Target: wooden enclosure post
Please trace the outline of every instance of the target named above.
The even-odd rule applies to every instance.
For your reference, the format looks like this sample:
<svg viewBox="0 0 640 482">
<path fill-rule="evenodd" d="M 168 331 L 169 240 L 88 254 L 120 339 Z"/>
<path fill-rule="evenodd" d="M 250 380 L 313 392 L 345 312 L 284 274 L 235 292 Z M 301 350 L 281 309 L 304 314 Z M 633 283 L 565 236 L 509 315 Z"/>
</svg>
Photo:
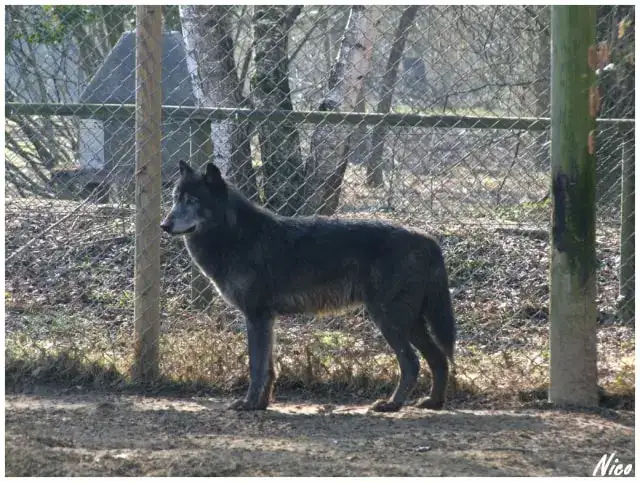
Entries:
<svg viewBox="0 0 640 482">
<path fill-rule="evenodd" d="M 596 6 L 552 6 L 551 132 L 552 191 L 553 207 L 551 245 L 550 354 L 550 378 L 549 401 L 560 406 L 598 406 L 597 374 L 596 315 L 595 188 L 595 143 L 597 104 L 597 95 L 595 71 L 597 64 L 595 45 L 596 35 Z"/>
<path fill-rule="evenodd" d="M 135 336 L 135 361 L 132 371 L 133 377 L 139 381 L 151 381 L 159 375 L 160 289 L 160 259 L 161 181 L 161 137 L 162 129 L 161 54 L 162 40 L 161 27 L 162 23 L 161 6 L 151 6 L 139 5 L 136 12 L 136 35 L 135 104 L 135 136 L 136 188 L 134 302 Z"/>
<path fill-rule="evenodd" d="M 620 254 L 620 280 L 619 284 L 620 306 L 620 312 L 625 320 L 632 320 L 635 315 L 635 182 L 634 178 L 635 168 L 635 153 L 634 130 L 625 129 L 623 133 L 622 160 L 621 218 L 620 239 L 621 243 Z"/>
</svg>

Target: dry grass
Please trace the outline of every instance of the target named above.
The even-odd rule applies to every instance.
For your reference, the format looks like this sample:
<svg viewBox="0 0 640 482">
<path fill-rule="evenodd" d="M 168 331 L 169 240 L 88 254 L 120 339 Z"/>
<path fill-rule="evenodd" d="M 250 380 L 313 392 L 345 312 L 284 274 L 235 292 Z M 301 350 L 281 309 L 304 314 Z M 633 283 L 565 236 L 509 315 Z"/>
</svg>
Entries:
<svg viewBox="0 0 640 482">
<path fill-rule="evenodd" d="M 17 390 L 33 383 L 53 383 L 64 386 L 85 385 L 122 390 L 132 386 L 128 373 L 132 364 L 133 345 L 130 326 L 107 331 L 97 325 L 91 330 L 79 317 L 61 331 L 35 327 L 36 317 L 31 317 L 30 329 L 36 332 L 8 334 L 6 348 L 6 388 Z M 363 330 L 357 335 L 335 330 L 306 330 L 298 333 L 281 326 L 277 332 L 278 344 L 276 354 L 279 373 L 278 388 L 335 393 L 346 392 L 365 397 L 375 397 L 391 390 L 398 376 L 397 364 L 389 349 L 373 330 Z M 248 373 L 245 334 L 228 331 L 219 331 L 202 319 L 192 318 L 170 328 L 165 325 L 160 341 L 162 379 L 152 389 L 189 392 L 233 393 L 245 389 Z M 544 397 L 548 376 L 547 338 L 539 335 L 523 346 L 489 354 L 476 344 L 462 343 L 456 361 L 457 391 L 450 393 L 451 403 L 490 403 L 497 406 Z M 600 377 L 602 388 L 611 395 L 628 399 L 633 396 L 635 364 L 632 341 L 620 344 L 621 329 L 605 328 L 600 330 Z M 430 384 L 429 372 L 424 361 L 422 375 L 415 393 L 427 391 Z M 82 337 L 69 337 L 68 333 L 83 329 Z"/>
</svg>

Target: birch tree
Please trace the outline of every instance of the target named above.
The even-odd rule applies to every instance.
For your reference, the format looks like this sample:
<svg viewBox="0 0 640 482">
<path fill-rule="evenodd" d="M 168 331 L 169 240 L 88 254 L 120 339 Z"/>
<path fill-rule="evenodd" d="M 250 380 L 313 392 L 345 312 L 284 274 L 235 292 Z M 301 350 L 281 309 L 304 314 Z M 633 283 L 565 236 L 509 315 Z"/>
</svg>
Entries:
<svg viewBox="0 0 640 482">
<path fill-rule="evenodd" d="M 233 54 L 234 49 L 231 27 L 231 6 L 181 5 L 179 9 L 188 67 L 194 94 L 199 107 L 237 107 L 241 104 L 238 75 Z M 229 119 L 211 122 L 212 161 L 219 167 L 224 177 L 230 180 L 251 198 L 257 193 L 251 158 L 251 152 L 246 123 Z"/>
<path fill-rule="evenodd" d="M 373 6 L 352 6 L 338 56 L 332 68 L 328 81 L 327 93 L 319 108 L 322 111 L 353 111 L 357 105 L 358 95 L 364 84 L 364 79 L 369 69 L 373 43 L 375 39 L 377 26 L 380 16 L 380 8 Z M 308 183 L 307 187 L 308 197 L 305 211 L 329 215 L 334 213 L 338 205 L 343 177 L 346 169 L 349 131 L 354 131 L 343 126 L 333 126 L 321 123 L 314 131 L 311 142 L 311 154 L 307 164 Z"/>
</svg>

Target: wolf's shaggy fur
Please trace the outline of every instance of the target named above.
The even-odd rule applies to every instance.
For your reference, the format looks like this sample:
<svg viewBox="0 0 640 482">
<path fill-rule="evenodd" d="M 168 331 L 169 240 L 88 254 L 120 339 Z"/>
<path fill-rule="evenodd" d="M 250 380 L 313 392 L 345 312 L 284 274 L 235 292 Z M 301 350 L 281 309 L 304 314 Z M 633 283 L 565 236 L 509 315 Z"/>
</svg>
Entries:
<svg viewBox="0 0 640 482">
<path fill-rule="evenodd" d="M 417 380 L 419 363 L 414 347 L 424 356 L 434 376 L 430 396 L 416 401 L 419 407 L 437 409 L 443 407 L 448 376 L 448 361 L 453 359 L 456 330 L 443 255 L 438 243 L 431 237 L 419 231 L 377 221 L 351 221 L 322 217 L 285 217 L 274 214 L 254 204 L 223 180 L 218 169 L 211 162 L 201 174 L 181 161 L 179 180 L 174 190 L 174 205 L 160 226 L 169 234 L 184 235 L 189 253 L 227 302 L 240 310 L 246 318 L 250 364 L 250 386 L 246 397 L 234 403 L 231 408 L 247 410 L 264 409 L 268 406 L 276 377 L 272 354 L 274 318 L 279 314 L 312 313 L 359 305 L 364 306 L 397 356 L 401 373 L 396 389 L 389 400 L 379 400 L 371 408 L 377 411 L 394 411 L 401 408 Z"/>
</svg>

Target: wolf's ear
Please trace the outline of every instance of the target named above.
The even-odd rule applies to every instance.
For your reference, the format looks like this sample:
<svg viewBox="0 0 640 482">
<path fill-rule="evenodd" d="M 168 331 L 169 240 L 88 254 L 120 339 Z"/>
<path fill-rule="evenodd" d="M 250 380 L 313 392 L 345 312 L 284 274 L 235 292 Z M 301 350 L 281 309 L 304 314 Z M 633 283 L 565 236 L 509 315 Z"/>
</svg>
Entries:
<svg viewBox="0 0 640 482">
<path fill-rule="evenodd" d="M 179 160 L 179 168 L 180 176 L 183 178 L 188 176 L 189 175 L 193 174 L 193 169 L 183 160 Z"/>
<path fill-rule="evenodd" d="M 204 178 L 207 184 L 213 188 L 217 188 L 224 185 L 224 181 L 222 177 L 221 173 L 217 166 L 212 162 L 210 162 L 206 165 Z"/>
</svg>

